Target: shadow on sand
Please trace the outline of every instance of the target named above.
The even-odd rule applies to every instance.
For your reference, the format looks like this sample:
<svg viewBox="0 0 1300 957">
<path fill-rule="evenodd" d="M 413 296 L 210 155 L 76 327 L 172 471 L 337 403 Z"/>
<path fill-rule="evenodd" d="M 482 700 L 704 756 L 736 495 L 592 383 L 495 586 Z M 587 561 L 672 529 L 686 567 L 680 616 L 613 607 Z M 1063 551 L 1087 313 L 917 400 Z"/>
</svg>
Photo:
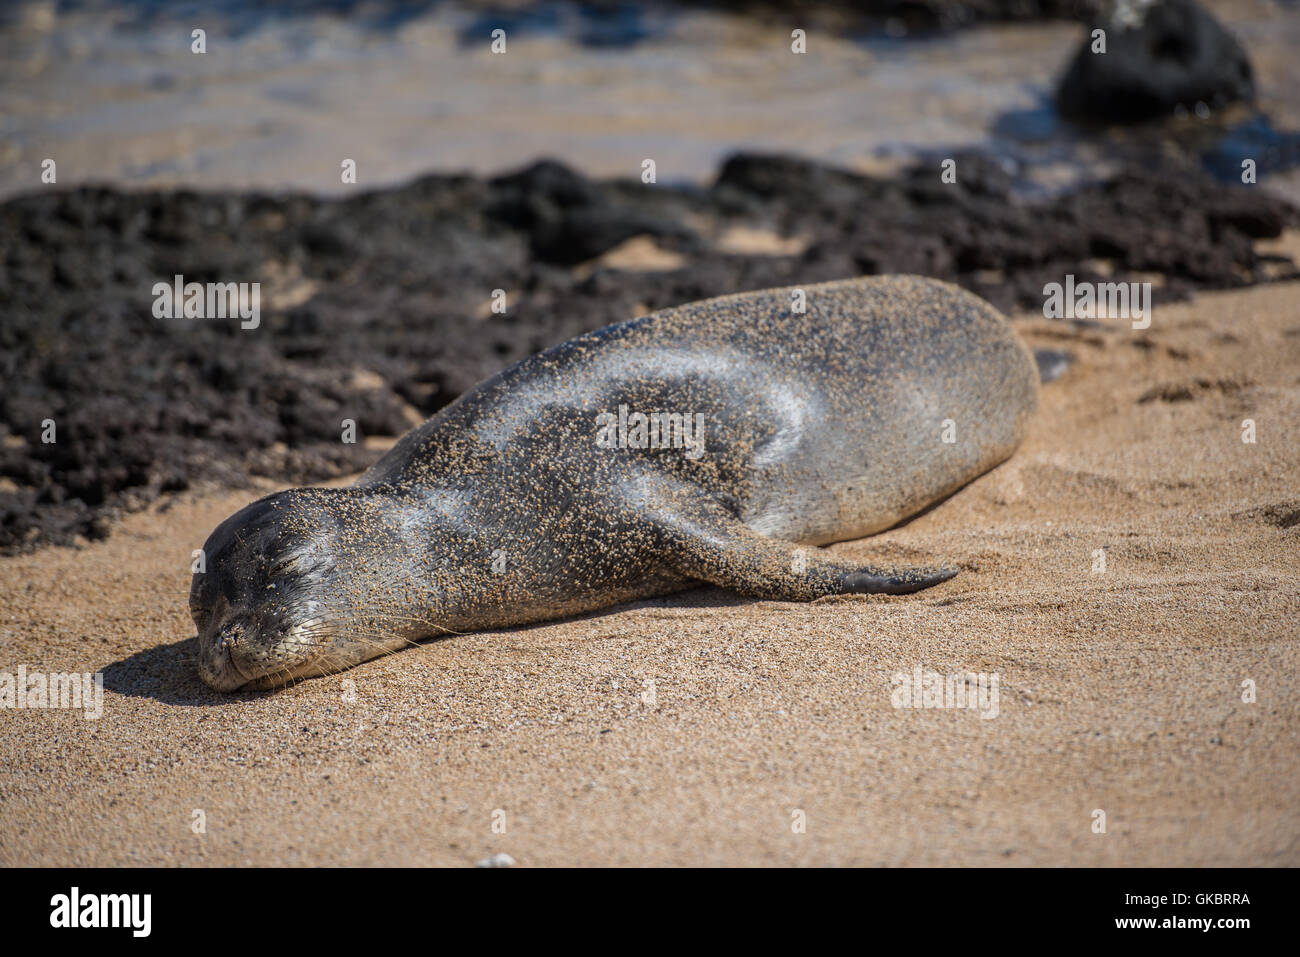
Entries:
<svg viewBox="0 0 1300 957">
<path fill-rule="evenodd" d="M 124 696 L 151 698 L 161 703 L 175 706 L 209 707 L 242 703 L 277 694 L 279 690 L 224 693 L 209 688 L 198 676 L 198 639 L 193 637 L 143 650 L 102 668 L 105 689 Z M 750 604 L 752 600 L 712 587 L 699 587 L 668 596 L 630 602 L 560 621 L 579 621 L 606 617 L 623 612 L 649 608 L 698 609 Z M 523 632 L 557 623 L 543 622 L 506 629 L 493 629 L 504 633 Z M 447 640 L 452 637 L 429 640 Z"/>
<path fill-rule="evenodd" d="M 130 697 L 151 698 L 165 704 L 185 706 L 216 706 L 260 696 L 266 693 L 253 693 L 236 697 L 214 691 L 202 682 L 198 673 L 198 637 L 193 637 L 140 651 L 103 668 L 104 689 Z"/>
</svg>

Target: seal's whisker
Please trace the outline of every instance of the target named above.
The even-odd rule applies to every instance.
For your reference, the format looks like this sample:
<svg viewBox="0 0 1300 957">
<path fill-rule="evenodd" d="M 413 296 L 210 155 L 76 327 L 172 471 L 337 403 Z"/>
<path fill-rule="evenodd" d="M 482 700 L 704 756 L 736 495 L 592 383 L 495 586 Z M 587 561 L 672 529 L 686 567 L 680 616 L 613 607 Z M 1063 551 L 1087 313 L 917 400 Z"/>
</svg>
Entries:
<svg viewBox="0 0 1300 957">
<path fill-rule="evenodd" d="M 379 627 L 389 623 L 409 623 L 435 629 L 445 634 L 459 635 L 466 634 L 446 627 L 424 617 L 400 614 L 378 606 L 349 609 L 349 613 L 358 615 L 362 620 Z M 335 623 L 355 627 L 357 622 L 336 614 L 331 620 Z"/>
<path fill-rule="evenodd" d="M 378 650 L 381 656 L 391 654 L 403 650 L 408 646 L 413 647 L 418 647 L 420 643 L 407 639 L 402 639 L 407 645 L 394 647 L 389 647 L 380 643 L 386 636 L 374 633 L 360 632 L 350 632 L 349 637 Z"/>
<path fill-rule="evenodd" d="M 380 642 L 397 640 L 403 643 L 403 647 L 417 647 L 420 642 L 395 633 L 383 633 L 376 631 L 358 631 L 354 625 L 348 625 L 346 630 L 347 636 L 385 652 L 389 651 L 388 647 Z M 323 647 L 327 644 L 319 638 L 332 639 L 337 635 L 334 629 L 314 631 L 301 635 L 309 643 L 318 647 Z M 367 640 L 367 636 L 376 640 Z"/>
<path fill-rule="evenodd" d="M 445 634 L 459 635 L 464 634 L 445 627 L 426 618 L 399 614 L 378 607 L 349 610 L 360 614 L 363 619 L 370 618 L 372 624 L 379 626 L 389 622 L 414 624 L 434 629 Z M 306 620 L 295 627 L 298 633 L 307 637 L 314 637 L 317 628 L 324 625 L 339 625 L 351 628 L 356 627 L 356 622 L 341 614 L 333 613 L 328 615 L 322 614 Z M 408 639 L 404 639 L 413 645 L 418 642 Z M 394 633 L 391 637 L 402 637 Z"/>
<path fill-rule="evenodd" d="M 385 612 L 381 612 L 377 619 L 380 623 L 389 622 L 405 622 L 435 629 L 444 634 L 460 635 L 465 633 L 458 632 L 423 618 L 407 616 Z"/>
<path fill-rule="evenodd" d="M 418 642 L 396 635 L 386 635 L 375 632 L 357 631 L 349 628 L 348 638 L 376 651 L 375 657 L 381 657 L 403 650 L 408 646 L 413 647 L 418 646 Z M 338 664 L 340 659 L 337 659 L 326 650 L 312 660 L 312 664 L 318 666 L 321 661 L 332 665 Z M 394 639 L 398 639 L 405 644 L 392 647 L 381 642 Z M 317 642 L 313 639 L 312 643 L 322 648 L 327 647 L 321 642 Z"/>
</svg>

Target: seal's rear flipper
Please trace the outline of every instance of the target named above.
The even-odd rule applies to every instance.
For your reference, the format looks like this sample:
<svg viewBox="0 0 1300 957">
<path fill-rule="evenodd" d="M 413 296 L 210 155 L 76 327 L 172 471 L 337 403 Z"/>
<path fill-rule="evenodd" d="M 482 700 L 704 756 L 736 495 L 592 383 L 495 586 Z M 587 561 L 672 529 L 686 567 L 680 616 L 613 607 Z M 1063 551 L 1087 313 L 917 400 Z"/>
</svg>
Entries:
<svg viewBox="0 0 1300 957">
<path fill-rule="evenodd" d="M 770 539 L 749 528 L 715 502 L 693 503 L 689 517 L 680 513 L 683 496 L 673 496 L 673 506 L 655 514 L 655 524 L 665 539 L 670 562 L 676 572 L 757 598 L 790 601 L 808 601 L 829 595 L 877 593 L 906 594 L 935 585 L 954 577 L 958 570 L 952 567 L 884 569 L 835 561 L 823 549 Z"/>
</svg>

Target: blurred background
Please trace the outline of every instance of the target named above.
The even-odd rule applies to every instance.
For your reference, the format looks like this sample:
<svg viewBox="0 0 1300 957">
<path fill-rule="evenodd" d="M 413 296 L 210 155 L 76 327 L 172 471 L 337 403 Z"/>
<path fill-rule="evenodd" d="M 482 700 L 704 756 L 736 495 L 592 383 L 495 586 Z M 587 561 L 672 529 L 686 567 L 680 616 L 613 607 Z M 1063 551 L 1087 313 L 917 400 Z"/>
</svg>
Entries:
<svg viewBox="0 0 1300 957">
<path fill-rule="evenodd" d="M 791 152 L 873 172 L 916 154 L 980 145 L 1024 163 L 1047 185 L 1073 182 L 1087 171 L 1104 172 L 1122 158 L 1111 139 L 1099 143 L 1062 124 L 1053 103 L 1056 85 L 1085 36 L 1083 25 L 1109 6 L 1101 0 L 889 0 L 800 4 L 741 2 L 476 3 L 373 0 L 166 2 L 162 0 L 9 3 L 4 14 L 0 98 L 0 194 L 31 190 L 41 158 L 58 156 L 59 182 L 340 191 L 339 158 L 354 158 L 364 186 L 393 184 L 433 170 L 499 171 L 544 156 L 561 157 L 590 176 L 636 176 L 643 158 L 655 158 L 661 181 L 710 181 L 723 157 L 740 149 Z M 1231 129 L 1271 147 L 1270 129 L 1300 129 L 1300 12 L 1293 0 L 1211 0 L 1205 5 L 1241 42 L 1255 71 L 1255 110 L 1229 118 L 1192 116 L 1184 139 L 1212 120 L 1193 145 L 1209 152 Z M 807 31 L 807 54 L 790 55 L 793 29 Z M 206 55 L 191 53 L 193 29 L 206 31 Z M 490 51 L 495 28 L 506 31 L 506 53 Z"/>
</svg>

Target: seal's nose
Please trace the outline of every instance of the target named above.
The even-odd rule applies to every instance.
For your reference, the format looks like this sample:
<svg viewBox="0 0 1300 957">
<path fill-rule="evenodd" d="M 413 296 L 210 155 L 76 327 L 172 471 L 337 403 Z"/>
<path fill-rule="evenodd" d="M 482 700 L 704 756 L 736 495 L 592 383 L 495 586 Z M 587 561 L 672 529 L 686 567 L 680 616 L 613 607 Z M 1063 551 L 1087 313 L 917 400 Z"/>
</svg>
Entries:
<svg viewBox="0 0 1300 957">
<path fill-rule="evenodd" d="M 211 641 L 205 641 L 200 637 L 199 671 L 204 681 L 217 690 L 234 691 L 247 681 L 236 660 L 238 651 L 247 647 L 247 642 L 241 647 L 239 643 L 239 632 L 224 626 Z"/>
</svg>

